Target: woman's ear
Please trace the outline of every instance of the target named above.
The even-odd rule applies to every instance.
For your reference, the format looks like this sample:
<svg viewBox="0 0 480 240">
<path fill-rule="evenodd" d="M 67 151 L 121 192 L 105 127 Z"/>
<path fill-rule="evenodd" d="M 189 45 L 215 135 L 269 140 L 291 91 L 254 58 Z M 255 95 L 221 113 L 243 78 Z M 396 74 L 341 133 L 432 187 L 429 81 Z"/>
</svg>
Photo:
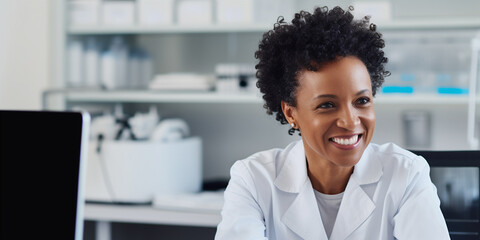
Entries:
<svg viewBox="0 0 480 240">
<path fill-rule="evenodd" d="M 289 123 L 290 124 L 294 123 L 295 124 L 296 124 L 295 119 L 294 107 L 291 106 L 287 103 L 283 101 L 281 101 L 281 105 L 282 111 L 286 119 Z"/>
</svg>

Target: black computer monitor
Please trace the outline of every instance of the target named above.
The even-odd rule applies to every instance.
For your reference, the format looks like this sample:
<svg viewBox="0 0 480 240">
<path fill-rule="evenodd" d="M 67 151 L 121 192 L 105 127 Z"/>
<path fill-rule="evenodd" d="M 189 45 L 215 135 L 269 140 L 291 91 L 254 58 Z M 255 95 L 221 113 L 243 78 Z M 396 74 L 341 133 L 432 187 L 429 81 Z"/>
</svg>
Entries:
<svg viewBox="0 0 480 240">
<path fill-rule="evenodd" d="M 480 204 L 479 200 L 480 186 L 480 151 L 412 151 L 415 153 L 424 157 L 431 167 L 430 175 L 433 182 L 437 188 L 437 192 L 441 201 L 441 208 L 446 220 L 452 240 L 469 239 L 480 240 Z"/>
<path fill-rule="evenodd" d="M 84 195 L 83 190 L 86 159 L 86 153 L 85 149 L 88 138 L 89 115 L 85 113 L 70 112 L 21 111 L 0 111 L 0 146 L 1 176 L 1 239 L 82 239 L 83 229 L 83 217 Z"/>
</svg>

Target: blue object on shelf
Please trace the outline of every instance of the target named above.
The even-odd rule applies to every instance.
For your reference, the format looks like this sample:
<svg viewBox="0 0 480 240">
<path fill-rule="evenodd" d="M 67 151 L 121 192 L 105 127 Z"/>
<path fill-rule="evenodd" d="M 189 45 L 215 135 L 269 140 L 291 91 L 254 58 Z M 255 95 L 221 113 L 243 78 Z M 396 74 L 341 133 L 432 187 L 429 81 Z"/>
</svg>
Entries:
<svg viewBox="0 0 480 240">
<path fill-rule="evenodd" d="M 412 86 L 385 86 L 382 88 L 382 92 L 385 93 L 403 93 L 410 94 L 414 92 L 414 90 Z"/>
<path fill-rule="evenodd" d="M 469 92 L 470 91 L 466 88 L 448 87 L 438 87 L 437 92 L 440 94 L 468 94 Z"/>
</svg>

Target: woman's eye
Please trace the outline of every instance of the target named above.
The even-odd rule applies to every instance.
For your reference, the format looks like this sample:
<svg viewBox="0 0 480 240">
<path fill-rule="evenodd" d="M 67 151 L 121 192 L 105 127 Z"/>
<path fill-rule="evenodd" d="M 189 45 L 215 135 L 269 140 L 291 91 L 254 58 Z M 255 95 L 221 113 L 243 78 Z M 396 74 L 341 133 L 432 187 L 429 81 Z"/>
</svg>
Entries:
<svg viewBox="0 0 480 240">
<path fill-rule="evenodd" d="M 328 102 L 320 104 L 317 108 L 326 109 L 335 107 L 333 106 L 335 105 L 331 102 Z"/>
<path fill-rule="evenodd" d="M 357 104 L 362 105 L 364 105 L 370 102 L 370 99 L 366 97 L 361 97 L 363 98 L 359 98 L 357 101 Z"/>
</svg>

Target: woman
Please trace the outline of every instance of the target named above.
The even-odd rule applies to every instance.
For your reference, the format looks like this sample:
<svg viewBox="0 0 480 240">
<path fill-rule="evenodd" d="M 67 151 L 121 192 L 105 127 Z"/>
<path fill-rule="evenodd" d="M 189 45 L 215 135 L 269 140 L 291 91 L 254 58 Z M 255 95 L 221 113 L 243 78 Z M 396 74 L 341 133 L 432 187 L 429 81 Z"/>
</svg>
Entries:
<svg viewBox="0 0 480 240">
<path fill-rule="evenodd" d="M 316 8 L 313 14 L 303 11 L 295 15 L 290 25 L 280 20 L 273 29 L 265 34 L 255 55 L 259 62 L 256 66 L 258 81 L 257 85 L 263 94 L 267 113 L 276 115 L 276 119 L 283 124 L 290 124 L 289 134 L 300 131 L 302 140 L 290 144 L 284 149 L 274 149 L 257 153 L 234 164 L 231 170 L 231 179 L 225 192 L 225 202 L 222 212 L 222 220 L 217 229 L 216 239 L 333 239 L 423 239 L 450 239 L 444 218 L 440 210 L 436 189 L 429 178 L 429 167 L 424 159 L 393 144 L 376 145 L 370 142 L 375 128 L 375 117 L 373 98 L 388 72 L 383 67 L 387 61 L 382 50 L 384 42 L 374 25 L 368 25 L 368 18 L 354 21 L 351 13 L 336 7 L 330 11 L 326 8 Z"/>
</svg>

